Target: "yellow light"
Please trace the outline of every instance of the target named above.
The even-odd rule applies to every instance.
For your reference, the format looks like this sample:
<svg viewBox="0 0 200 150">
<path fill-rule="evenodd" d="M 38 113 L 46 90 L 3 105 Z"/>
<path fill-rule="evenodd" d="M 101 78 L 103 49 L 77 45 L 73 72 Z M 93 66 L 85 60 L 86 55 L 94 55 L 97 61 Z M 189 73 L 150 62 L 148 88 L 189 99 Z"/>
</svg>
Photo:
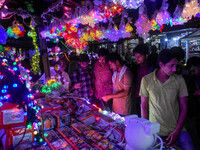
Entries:
<svg viewBox="0 0 200 150">
<path fill-rule="evenodd" d="M 38 134 L 38 132 L 36 131 L 34 131 L 34 135 Z"/>
</svg>

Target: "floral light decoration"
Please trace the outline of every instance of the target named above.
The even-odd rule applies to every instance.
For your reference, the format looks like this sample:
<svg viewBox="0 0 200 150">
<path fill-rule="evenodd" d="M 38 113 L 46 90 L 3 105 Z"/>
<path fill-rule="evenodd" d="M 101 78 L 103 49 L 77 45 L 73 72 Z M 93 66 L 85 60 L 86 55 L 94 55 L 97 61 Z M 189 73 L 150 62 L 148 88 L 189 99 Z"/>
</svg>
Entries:
<svg viewBox="0 0 200 150">
<path fill-rule="evenodd" d="M 23 37 L 25 34 L 26 30 L 25 30 L 23 25 L 18 23 L 19 22 L 15 21 L 14 20 L 13 25 L 12 27 L 8 27 L 7 32 L 7 33 L 9 37 L 13 37 L 17 39 L 20 37 Z"/>
<path fill-rule="evenodd" d="M 122 5 L 124 7 L 128 9 L 136 9 L 141 6 L 142 3 L 143 5 L 144 0 L 113 0 L 113 3 Z"/>
<path fill-rule="evenodd" d="M 135 24 L 136 28 L 136 30 L 139 36 L 145 39 L 149 36 L 149 33 L 148 33 L 151 29 L 151 24 L 150 20 L 149 20 L 147 15 L 146 12 L 146 6 L 143 4 L 139 9 L 139 17 L 136 22 Z"/>
<path fill-rule="evenodd" d="M 113 17 L 117 14 L 121 13 L 124 8 L 122 6 L 114 4 L 115 5 L 108 5 L 102 4 L 104 5 L 98 5 L 98 7 L 95 5 L 94 9 L 92 11 L 92 8 L 85 10 L 87 8 L 83 7 L 83 8 L 78 6 L 75 11 L 74 16 L 73 14 L 73 19 L 70 20 L 70 22 L 75 23 L 82 24 L 86 25 L 87 24 L 92 27 L 95 27 L 95 23 L 96 24 L 102 21 L 108 21 L 105 19 L 112 17 Z M 84 12 L 88 12 L 87 14 Z"/>
<path fill-rule="evenodd" d="M 156 17 L 156 21 L 159 26 L 162 26 L 164 24 L 169 24 L 170 22 L 171 17 L 170 16 L 169 12 L 167 11 L 168 7 L 168 3 L 167 2 L 166 4 L 167 0 L 163 0 L 162 5 Z"/>
<path fill-rule="evenodd" d="M 39 55 L 40 55 L 38 46 L 37 45 L 37 34 L 34 27 L 33 28 L 32 23 L 31 21 L 30 28 L 31 26 L 31 31 L 28 32 L 28 36 L 32 37 L 33 41 L 33 44 L 35 49 L 35 53 L 33 57 L 32 58 L 32 62 L 31 64 L 33 73 L 36 74 L 40 73 L 40 67 L 39 62 L 40 64 L 40 59 Z"/>
<path fill-rule="evenodd" d="M 191 19 L 192 17 L 193 16 L 194 16 L 198 13 L 200 8 L 199 5 L 198 1 L 196 0 L 191 0 L 190 2 L 187 0 L 185 1 L 185 5 L 181 16 L 182 18 L 187 20 L 187 21 Z"/>
<path fill-rule="evenodd" d="M 8 37 L 6 32 L 4 28 L 2 28 L 4 27 L 0 25 L 0 44 L 6 44 L 7 37 Z"/>
</svg>

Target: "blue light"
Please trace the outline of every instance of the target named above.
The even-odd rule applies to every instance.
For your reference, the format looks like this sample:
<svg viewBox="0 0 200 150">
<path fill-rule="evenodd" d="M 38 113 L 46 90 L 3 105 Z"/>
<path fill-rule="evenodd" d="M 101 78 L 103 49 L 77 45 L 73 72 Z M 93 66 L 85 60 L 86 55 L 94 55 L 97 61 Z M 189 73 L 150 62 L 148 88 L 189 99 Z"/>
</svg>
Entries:
<svg viewBox="0 0 200 150">
<path fill-rule="evenodd" d="M 47 145 L 46 141 L 43 145 L 45 145 L 43 146 Z"/>
<path fill-rule="evenodd" d="M 16 71 L 19 69 L 16 67 L 14 67 L 13 70 Z"/>
<path fill-rule="evenodd" d="M 27 95 L 28 98 L 31 98 L 32 96 L 32 94 Z"/>
<path fill-rule="evenodd" d="M 0 107 L 4 105 L 2 104 L 4 103 L 0 102 Z"/>
<path fill-rule="evenodd" d="M 27 112 L 24 112 L 24 115 L 27 116 Z"/>
<path fill-rule="evenodd" d="M 0 75 L 0 79 L 3 79 L 3 75 Z"/>
<path fill-rule="evenodd" d="M 3 89 L 4 87 L 4 89 L 8 89 L 8 85 L 4 85 Z"/>
<path fill-rule="evenodd" d="M 1 95 L 0 99 L 4 100 L 2 99 L 4 99 Z"/>
<path fill-rule="evenodd" d="M 18 86 L 15 82 L 13 85 L 14 89 L 15 88 Z"/>
<path fill-rule="evenodd" d="M 6 62 L 7 62 L 7 59 L 4 59 L 1 61 Z"/>
<path fill-rule="evenodd" d="M 2 93 L 6 93 L 8 91 L 6 89 L 2 89 L 1 91 Z"/>
</svg>

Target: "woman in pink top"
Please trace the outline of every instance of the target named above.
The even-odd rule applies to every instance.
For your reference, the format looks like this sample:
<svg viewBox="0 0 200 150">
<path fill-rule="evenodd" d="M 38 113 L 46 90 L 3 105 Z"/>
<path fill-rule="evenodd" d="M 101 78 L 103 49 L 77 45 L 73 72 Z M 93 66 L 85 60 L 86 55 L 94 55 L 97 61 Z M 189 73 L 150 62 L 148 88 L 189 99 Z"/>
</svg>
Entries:
<svg viewBox="0 0 200 150">
<path fill-rule="evenodd" d="M 101 97 L 112 93 L 112 73 L 110 69 L 109 70 L 109 65 L 106 63 L 105 58 L 109 53 L 107 49 L 101 48 L 100 50 L 99 48 L 98 55 L 99 59 L 98 60 L 95 64 L 94 71 L 93 82 L 94 80 L 94 88 L 95 88 L 94 92 L 95 92 L 94 94 L 97 100 L 96 104 L 101 107 L 102 107 Z"/>
</svg>

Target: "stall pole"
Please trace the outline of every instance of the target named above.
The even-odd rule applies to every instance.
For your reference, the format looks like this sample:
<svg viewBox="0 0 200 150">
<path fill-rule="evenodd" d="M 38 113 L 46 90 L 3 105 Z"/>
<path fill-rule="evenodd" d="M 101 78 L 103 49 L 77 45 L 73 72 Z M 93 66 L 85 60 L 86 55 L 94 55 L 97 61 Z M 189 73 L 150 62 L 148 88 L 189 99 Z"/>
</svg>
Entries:
<svg viewBox="0 0 200 150">
<path fill-rule="evenodd" d="M 189 40 L 186 40 L 186 63 L 189 58 Z"/>
</svg>

